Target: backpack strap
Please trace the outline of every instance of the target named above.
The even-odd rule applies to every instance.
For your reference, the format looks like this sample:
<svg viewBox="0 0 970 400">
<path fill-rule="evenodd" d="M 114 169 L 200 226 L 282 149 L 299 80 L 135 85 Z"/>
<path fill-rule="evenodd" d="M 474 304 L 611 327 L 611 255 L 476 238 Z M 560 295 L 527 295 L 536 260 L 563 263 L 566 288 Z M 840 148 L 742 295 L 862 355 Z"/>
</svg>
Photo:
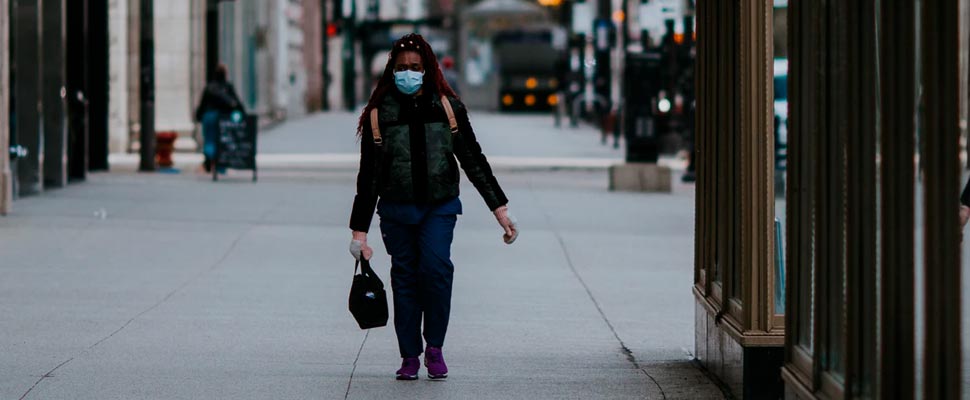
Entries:
<svg viewBox="0 0 970 400">
<path fill-rule="evenodd" d="M 371 129 L 374 143 L 378 146 L 382 146 L 382 138 L 379 125 L 378 110 L 377 106 L 371 110 L 370 115 Z"/>
<path fill-rule="evenodd" d="M 454 136 L 458 134 L 458 125 L 453 108 L 447 96 L 442 96 L 441 99 L 442 105 L 446 113 L 451 132 Z M 371 109 L 370 116 L 371 129 L 374 142 L 378 146 L 382 145 L 382 138 L 379 125 L 378 111 L 378 107 Z"/>
<path fill-rule="evenodd" d="M 447 115 L 448 121 L 450 126 L 451 132 L 454 136 L 458 134 L 458 127 L 454 112 L 451 104 L 447 96 L 441 96 L 441 102 L 444 109 Z"/>
</svg>

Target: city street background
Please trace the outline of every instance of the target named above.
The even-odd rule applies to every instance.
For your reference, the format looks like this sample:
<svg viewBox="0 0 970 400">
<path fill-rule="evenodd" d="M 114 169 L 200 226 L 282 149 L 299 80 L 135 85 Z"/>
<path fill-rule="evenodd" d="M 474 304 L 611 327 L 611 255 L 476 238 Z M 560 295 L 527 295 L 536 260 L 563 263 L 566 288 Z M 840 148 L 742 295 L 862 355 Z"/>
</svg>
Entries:
<svg viewBox="0 0 970 400">
<path fill-rule="evenodd" d="M 970 242 L 957 234 L 970 218 L 967 145 L 968 93 L 970 70 L 970 1 L 923 0 L 903 6 L 877 1 L 825 1 L 789 8 L 789 1 L 589 0 L 0 0 L 0 399 L 378 398 L 488 399 L 593 398 L 703 399 L 970 398 Z M 422 94 L 460 97 L 493 169 L 509 196 L 523 235 L 513 247 L 502 244 L 500 227 L 470 184 L 462 184 L 464 208 L 453 247 L 457 271 L 453 321 L 444 351 L 452 372 L 447 382 L 394 382 L 399 359 L 392 327 L 361 332 L 346 309 L 352 272 L 349 219 L 360 155 L 356 121 L 373 93 L 413 92 L 392 77 L 402 60 L 423 76 Z M 395 126 L 422 109 L 375 98 L 380 118 Z M 370 236 L 378 272 L 389 282 L 388 262 L 376 225 Z M 425 130 L 448 135 L 440 112 Z M 202 170 L 236 167 L 217 180 Z"/>
<path fill-rule="evenodd" d="M 88 182 L 18 201 L 16 213 L 0 220 L 0 316 L 0 398 L 55 399 L 339 398 L 518 399 L 557 398 L 716 399 L 724 395 L 694 363 L 694 303 L 690 289 L 693 275 L 694 187 L 675 184 L 673 194 L 609 193 L 606 169 L 591 166 L 563 168 L 589 159 L 620 160 L 622 152 L 600 144 L 599 132 L 589 127 L 553 129 L 551 117 L 471 114 L 487 156 L 508 157 L 509 164 L 496 170 L 523 233 L 512 247 L 501 243 L 501 230 L 471 185 L 463 184 L 464 215 L 460 217 L 453 250 L 456 272 L 452 319 L 444 352 L 452 373 L 446 382 L 396 382 L 392 376 L 400 361 L 392 327 L 359 331 L 346 307 L 353 267 L 347 224 L 354 192 L 354 168 L 301 162 L 264 168 L 259 183 L 251 183 L 248 171 L 233 171 L 217 184 L 186 162 L 180 174 L 140 174 L 124 170 L 90 175 Z M 279 155 L 356 153 L 351 113 L 317 114 L 273 127 L 260 136 L 262 151 Z M 374 266 L 388 284 L 389 257 L 384 253 L 376 220 L 368 240 L 375 250 Z M 512 162 L 529 154 L 556 160 L 563 166 L 517 168 Z"/>
</svg>

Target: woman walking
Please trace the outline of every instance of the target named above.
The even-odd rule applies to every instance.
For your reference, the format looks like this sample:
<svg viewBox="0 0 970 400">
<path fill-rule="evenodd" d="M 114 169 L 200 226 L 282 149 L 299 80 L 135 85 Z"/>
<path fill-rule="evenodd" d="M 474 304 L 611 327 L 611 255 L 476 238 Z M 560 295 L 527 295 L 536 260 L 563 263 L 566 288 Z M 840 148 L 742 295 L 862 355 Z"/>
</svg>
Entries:
<svg viewBox="0 0 970 400">
<path fill-rule="evenodd" d="M 373 252 L 367 243 L 367 235 L 376 206 L 385 247 L 392 260 L 391 275 L 394 309 L 394 324 L 403 365 L 396 373 L 399 380 L 417 380 L 423 344 L 427 345 L 424 362 L 430 379 L 446 378 L 448 371 L 442 353 L 449 318 L 454 268 L 450 252 L 457 216 L 463 212 L 459 197 L 459 163 L 503 229 L 505 242 L 511 244 L 519 233 L 508 211 L 508 200 L 494 176 L 471 127 L 466 110 L 444 78 L 432 48 L 419 34 L 408 34 L 394 43 L 384 72 L 360 118 L 357 130 L 361 143 L 361 161 L 350 224 L 352 235 L 350 250 L 354 257 L 369 259 Z"/>
<path fill-rule="evenodd" d="M 224 64 L 219 64 L 214 71 L 213 78 L 206 86 L 195 112 L 196 121 L 202 123 L 204 161 L 203 166 L 206 172 L 210 172 L 216 149 L 216 143 L 219 126 L 219 120 L 234 111 L 238 111 L 245 114 L 245 110 L 233 86 L 228 80 L 228 67 Z"/>
</svg>

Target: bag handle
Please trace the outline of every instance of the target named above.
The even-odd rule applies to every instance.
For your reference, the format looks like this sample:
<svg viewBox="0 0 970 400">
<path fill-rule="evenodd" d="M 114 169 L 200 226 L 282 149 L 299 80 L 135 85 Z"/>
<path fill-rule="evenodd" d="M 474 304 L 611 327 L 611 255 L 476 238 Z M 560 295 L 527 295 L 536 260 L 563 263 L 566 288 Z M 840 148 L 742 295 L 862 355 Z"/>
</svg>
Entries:
<svg viewBox="0 0 970 400">
<path fill-rule="evenodd" d="M 357 275 L 358 269 L 359 267 L 361 274 L 373 276 L 375 274 L 373 270 L 370 265 L 369 260 L 364 259 L 361 254 L 361 258 L 355 262 L 355 268 L 354 275 Z"/>
<path fill-rule="evenodd" d="M 360 267 L 361 272 L 361 276 L 366 277 L 374 282 L 379 288 L 383 290 L 384 284 L 373 269 L 371 268 L 369 260 L 364 259 L 362 258 L 355 263 L 355 268 L 354 275 L 356 281 L 357 272 L 357 268 Z"/>
</svg>

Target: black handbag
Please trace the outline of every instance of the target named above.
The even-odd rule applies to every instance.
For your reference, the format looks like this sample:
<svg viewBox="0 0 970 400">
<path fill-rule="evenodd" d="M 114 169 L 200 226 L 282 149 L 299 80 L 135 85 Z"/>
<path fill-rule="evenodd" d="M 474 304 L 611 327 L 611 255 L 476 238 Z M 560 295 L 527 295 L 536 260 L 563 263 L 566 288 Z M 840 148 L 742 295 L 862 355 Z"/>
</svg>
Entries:
<svg viewBox="0 0 970 400">
<path fill-rule="evenodd" d="M 362 258 L 355 265 L 355 272 L 349 298 L 349 309 L 356 320 L 361 329 L 367 329 L 386 326 L 388 319 L 388 305 L 383 283 L 371 267 L 369 261 Z M 361 274 L 356 274 L 359 266 Z"/>
</svg>

